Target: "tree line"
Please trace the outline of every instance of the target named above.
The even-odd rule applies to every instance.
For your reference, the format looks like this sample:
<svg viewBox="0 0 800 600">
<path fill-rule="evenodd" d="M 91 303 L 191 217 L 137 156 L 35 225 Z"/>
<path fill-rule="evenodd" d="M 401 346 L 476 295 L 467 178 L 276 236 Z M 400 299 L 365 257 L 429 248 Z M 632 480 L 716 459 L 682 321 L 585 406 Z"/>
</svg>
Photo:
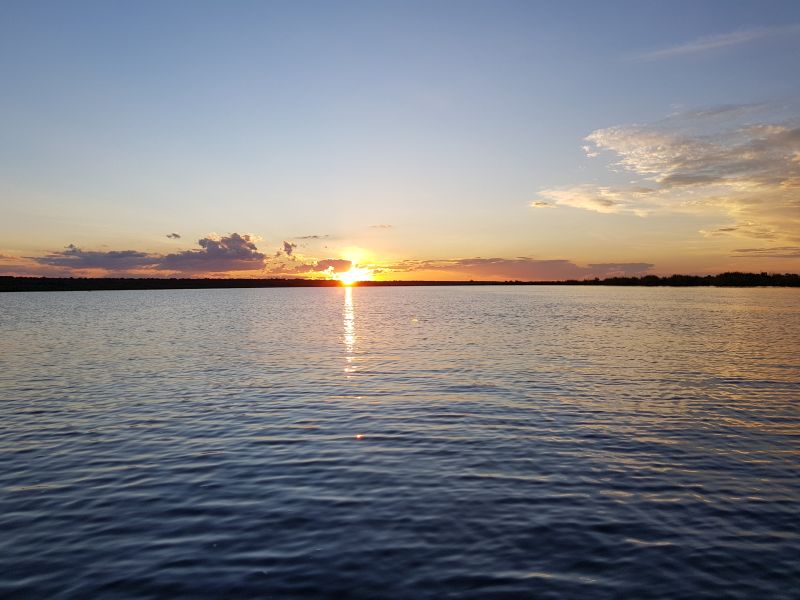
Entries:
<svg viewBox="0 0 800 600">
<path fill-rule="evenodd" d="M 336 287 L 343 284 L 337 280 L 277 279 L 174 278 L 130 278 L 30 277 L 0 276 L 0 292 L 29 291 L 90 291 L 113 290 L 180 289 L 244 288 L 294 287 Z M 613 277 L 576 280 L 540 281 L 374 281 L 359 282 L 354 285 L 366 287 L 390 286 L 519 285 L 628 286 L 640 286 L 653 287 L 658 286 L 681 287 L 703 286 L 726 287 L 800 287 L 800 274 L 726 272 L 721 274 L 704 276 L 675 274 L 668 276 L 647 275 L 638 277 Z"/>
</svg>

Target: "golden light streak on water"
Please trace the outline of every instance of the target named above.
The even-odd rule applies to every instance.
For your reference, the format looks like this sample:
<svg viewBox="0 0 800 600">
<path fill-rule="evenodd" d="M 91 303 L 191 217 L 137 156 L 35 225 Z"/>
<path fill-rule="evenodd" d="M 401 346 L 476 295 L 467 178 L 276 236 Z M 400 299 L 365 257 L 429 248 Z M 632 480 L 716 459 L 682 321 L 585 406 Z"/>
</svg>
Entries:
<svg viewBox="0 0 800 600">
<path fill-rule="evenodd" d="M 343 321 L 343 332 L 344 330 L 343 340 L 345 351 L 345 357 L 347 364 L 344 369 L 344 372 L 349 374 L 355 371 L 357 367 L 353 364 L 356 338 L 355 331 L 355 317 L 353 301 L 353 289 L 350 287 L 344 287 L 344 294 Z"/>
</svg>

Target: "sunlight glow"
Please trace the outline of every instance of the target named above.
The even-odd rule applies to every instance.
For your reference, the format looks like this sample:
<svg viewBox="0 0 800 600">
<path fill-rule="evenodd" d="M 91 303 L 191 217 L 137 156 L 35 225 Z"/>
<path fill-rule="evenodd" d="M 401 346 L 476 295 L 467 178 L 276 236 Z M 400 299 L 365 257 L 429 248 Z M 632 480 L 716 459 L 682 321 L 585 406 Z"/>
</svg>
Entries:
<svg viewBox="0 0 800 600">
<path fill-rule="evenodd" d="M 349 271 L 334 275 L 334 278 L 340 281 L 345 285 L 348 286 L 360 281 L 372 281 L 372 272 L 366 268 L 353 266 Z"/>
</svg>

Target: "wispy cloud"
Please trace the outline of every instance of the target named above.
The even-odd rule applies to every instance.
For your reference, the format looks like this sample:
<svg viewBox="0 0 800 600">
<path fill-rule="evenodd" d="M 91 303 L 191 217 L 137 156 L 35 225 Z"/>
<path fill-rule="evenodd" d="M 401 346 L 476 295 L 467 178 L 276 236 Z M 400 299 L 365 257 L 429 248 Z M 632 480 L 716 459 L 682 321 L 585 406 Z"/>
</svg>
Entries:
<svg viewBox="0 0 800 600">
<path fill-rule="evenodd" d="M 760 27 L 701 37 L 694 40 L 673 46 L 639 54 L 630 58 L 636 62 L 648 62 L 698 54 L 718 49 L 746 44 L 766 38 L 800 33 L 800 23 L 791 25 L 770 27 Z"/>
<path fill-rule="evenodd" d="M 733 257 L 762 258 L 800 258 L 800 246 L 780 246 L 776 247 L 752 248 L 735 249 Z"/>
<path fill-rule="evenodd" d="M 640 216 L 647 215 L 647 205 L 642 201 L 647 193 L 640 190 L 628 189 L 623 191 L 606 186 L 588 185 L 577 185 L 568 187 L 544 189 L 539 192 L 540 199 L 531 203 L 531 208 L 552 208 L 558 206 L 564 206 L 583 209 L 601 213 L 632 212 Z"/>
<path fill-rule="evenodd" d="M 479 258 L 440 260 L 408 260 L 386 266 L 381 270 L 385 273 L 408 273 L 419 272 L 441 274 L 448 278 L 496 280 L 542 281 L 599 277 L 643 275 L 655 266 L 650 263 L 597 263 L 581 266 L 569 260 L 561 259 L 548 260 L 527 257 L 507 258 Z"/>
<path fill-rule="evenodd" d="M 710 230 L 700 230 L 700 233 L 706 237 L 716 237 L 735 236 L 769 240 L 776 239 L 778 236 L 775 231 L 767 227 L 761 226 L 752 222 L 746 222 L 742 223 L 737 223 L 720 227 Z"/>
</svg>

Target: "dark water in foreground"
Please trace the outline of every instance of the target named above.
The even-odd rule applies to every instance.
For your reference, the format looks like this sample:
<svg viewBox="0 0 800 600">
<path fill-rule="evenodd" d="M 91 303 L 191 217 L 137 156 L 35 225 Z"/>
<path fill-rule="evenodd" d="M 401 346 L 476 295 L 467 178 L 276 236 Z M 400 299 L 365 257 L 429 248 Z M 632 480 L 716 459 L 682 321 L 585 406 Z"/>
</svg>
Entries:
<svg viewBox="0 0 800 600">
<path fill-rule="evenodd" d="M 0 597 L 34 598 L 163 597 L 208 598 L 800 598 L 800 292 L 776 289 L 514 288 L 295 289 L 9 294 L 0 297 Z"/>
</svg>

